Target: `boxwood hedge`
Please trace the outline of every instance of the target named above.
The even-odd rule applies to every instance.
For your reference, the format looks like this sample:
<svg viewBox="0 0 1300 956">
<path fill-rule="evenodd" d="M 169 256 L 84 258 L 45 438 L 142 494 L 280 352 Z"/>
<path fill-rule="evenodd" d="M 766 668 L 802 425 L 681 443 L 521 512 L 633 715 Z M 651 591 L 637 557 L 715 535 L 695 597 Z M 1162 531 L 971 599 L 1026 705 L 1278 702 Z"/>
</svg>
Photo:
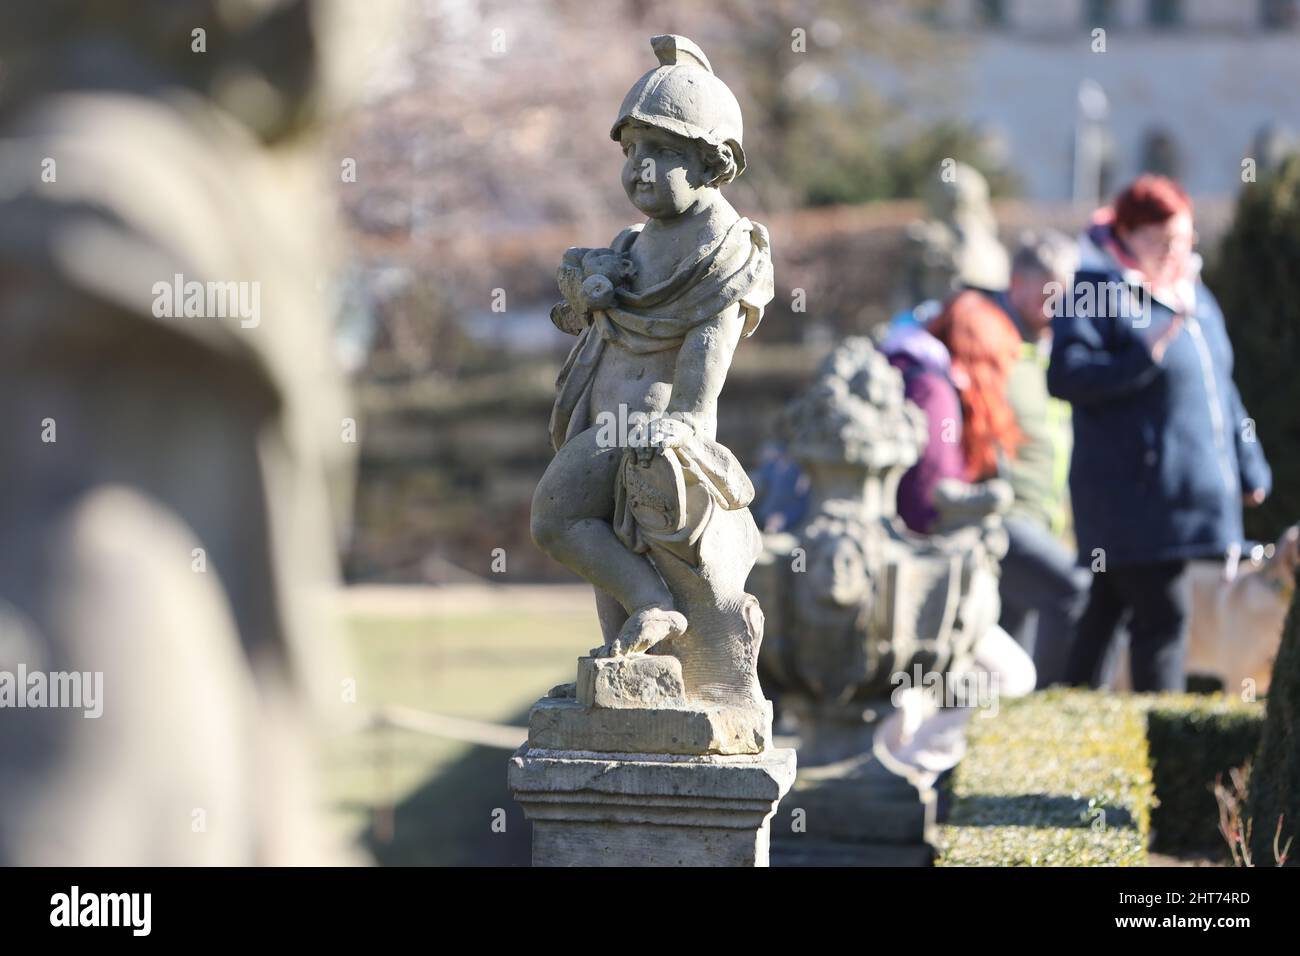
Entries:
<svg viewBox="0 0 1300 956">
<path fill-rule="evenodd" d="M 1004 704 L 995 716 L 974 718 L 968 737 L 968 754 L 949 779 L 951 811 L 939 830 L 937 866 L 985 865 L 990 866 L 1045 865 L 1115 866 L 1144 865 L 1154 826 L 1159 835 L 1156 847 L 1164 852 L 1217 850 L 1217 809 L 1211 789 L 1215 775 L 1246 761 L 1259 737 L 1261 706 L 1196 695 L 1119 695 L 1077 690 L 1054 689 Z"/>
<path fill-rule="evenodd" d="M 1217 775 L 1227 778 L 1228 771 L 1251 760 L 1259 744 L 1263 721 L 1263 706 L 1221 696 L 1179 695 L 1147 697 L 1147 739 L 1159 804 L 1153 812 L 1153 849 L 1163 853 L 1195 852 L 1226 856 L 1226 844 L 1218 829 L 1218 808 L 1212 788 Z"/>
</svg>

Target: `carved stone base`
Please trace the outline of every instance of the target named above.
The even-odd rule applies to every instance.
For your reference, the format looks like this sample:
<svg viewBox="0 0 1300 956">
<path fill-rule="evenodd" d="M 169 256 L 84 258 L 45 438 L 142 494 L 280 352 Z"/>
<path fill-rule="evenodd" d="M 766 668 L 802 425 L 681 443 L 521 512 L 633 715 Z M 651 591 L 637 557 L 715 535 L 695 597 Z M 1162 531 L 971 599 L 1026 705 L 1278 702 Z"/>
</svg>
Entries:
<svg viewBox="0 0 1300 956">
<path fill-rule="evenodd" d="M 769 822 L 776 805 L 795 778 L 795 752 L 788 749 L 749 755 L 684 756 L 548 750 L 526 745 L 511 758 L 508 786 L 533 824 L 532 861 L 535 866 L 768 866 L 769 855 Z"/>
<path fill-rule="evenodd" d="M 534 705 L 529 715 L 529 740 L 535 747 L 557 750 L 587 750 L 596 752 L 705 755 L 748 754 L 760 753 L 771 744 L 772 705 L 741 707 L 684 704 L 675 708 L 608 709 L 586 708 L 578 700 L 546 698 Z"/>
<path fill-rule="evenodd" d="M 609 658 L 579 657 L 575 691 L 577 700 L 585 707 L 620 709 L 655 707 L 677 707 L 686 705 L 686 695 L 680 662 L 674 657 L 637 654 Z"/>
<path fill-rule="evenodd" d="M 540 749 L 625 753 L 694 755 L 757 754 L 771 746 L 773 717 L 771 703 L 728 705 L 686 700 L 680 662 L 673 656 L 636 654 L 610 658 L 580 658 L 574 697 L 548 697 L 538 701 L 529 714 L 529 743 Z"/>
<path fill-rule="evenodd" d="M 767 866 L 769 853 L 769 822 L 777 803 L 795 780 L 795 751 L 770 749 L 773 706 L 767 701 L 732 706 L 688 698 L 679 659 L 666 653 L 580 658 L 572 696 L 543 697 L 530 711 L 528 743 L 510 759 L 509 787 L 533 824 L 533 864 L 539 866 Z"/>
</svg>

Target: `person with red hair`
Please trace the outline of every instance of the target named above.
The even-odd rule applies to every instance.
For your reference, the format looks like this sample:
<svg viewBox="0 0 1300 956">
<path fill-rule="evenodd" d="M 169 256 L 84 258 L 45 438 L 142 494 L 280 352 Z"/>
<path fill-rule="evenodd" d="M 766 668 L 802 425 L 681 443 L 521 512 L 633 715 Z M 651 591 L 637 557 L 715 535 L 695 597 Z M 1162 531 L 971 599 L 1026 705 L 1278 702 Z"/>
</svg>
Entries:
<svg viewBox="0 0 1300 956">
<path fill-rule="evenodd" d="M 952 297 L 928 323 L 902 323 L 883 340 L 882 351 L 903 375 L 906 397 L 926 413 L 931 437 L 919 460 L 900 480 L 897 496 L 898 514 L 910 530 L 923 534 L 933 531 L 938 517 L 934 500 L 936 487 L 944 478 L 976 483 L 996 476 L 1001 459 L 1012 457 L 1023 438 L 1007 398 L 1007 381 L 1019 356 L 1020 335 L 1007 315 L 982 292 L 970 289 Z"/>
<path fill-rule="evenodd" d="M 1007 383 L 1021 353 L 1021 336 L 1007 314 L 985 295 L 974 289 L 956 294 L 930 323 L 929 331 L 948 348 L 962 413 L 960 443 L 964 465 L 964 479 L 972 484 L 997 476 L 1001 460 L 1014 458 L 1023 438 L 1007 396 Z"/>
<path fill-rule="evenodd" d="M 1164 176 L 1142 175 L 1123 191 L 1111 207 L 1100 211 L 1080 241 L 1080 262 L 1071 294 L 1056 302 L 1048 391 L 1073 405 L 1074 447 L 1070 483 L 1080 561 L 1093 571 L 1090 595 L 1066 664 L 1068 683 L 1099 686 L 1102 662 L 1120 624 L 1128 620 L 1133 688 L 1138 691 L 1183 690 L 1190 603 L 1189 559 L 1222 556 L 1243 542 L 1241 506 L 1261 503 L 1271 487 L 1271 473 L 1232 378 L 1233 354 L 1219 305 L 1200 279 L 1200 257 L 1195 254 L 1192 203 L 1180 186 Z"/>
</svg>

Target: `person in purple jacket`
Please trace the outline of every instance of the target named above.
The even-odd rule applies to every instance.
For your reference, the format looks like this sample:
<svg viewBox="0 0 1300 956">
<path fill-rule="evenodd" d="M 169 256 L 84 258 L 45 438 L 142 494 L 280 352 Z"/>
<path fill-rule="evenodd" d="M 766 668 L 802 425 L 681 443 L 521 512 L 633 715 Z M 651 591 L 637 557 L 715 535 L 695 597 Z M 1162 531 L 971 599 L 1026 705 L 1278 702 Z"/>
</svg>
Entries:
<svg viewBox="0 0 1300 956">
<path fill-rule="evenodd" d="M 964 479 L 965 464 L 961 448 L 962 413 L 957 390 L 953 383 L 950 357 L 947 348 L 921 325 L 912 321 L 895 324 L 880 347 L 891 363 L 903 373 L 906 396 L 926 413 L 930 430 L 929 441 L 919 460 L 900 480 L 897 498 L 897 512 L 908 528 L 914 532 L 924 534 L 933 528 L 937 515 L 933 502 L 935 485 L 944 478 Z"/>
</svg>

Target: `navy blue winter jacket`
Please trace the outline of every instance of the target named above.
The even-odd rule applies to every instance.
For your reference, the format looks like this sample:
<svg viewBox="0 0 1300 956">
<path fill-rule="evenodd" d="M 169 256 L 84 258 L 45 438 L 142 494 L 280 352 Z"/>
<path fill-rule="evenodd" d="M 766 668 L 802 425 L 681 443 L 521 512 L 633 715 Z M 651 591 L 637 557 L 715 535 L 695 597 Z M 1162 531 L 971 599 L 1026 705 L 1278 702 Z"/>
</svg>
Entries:
<svg viewBox="0 0 1300 956">
<path fill-rule="evenodd" d="M 1053 344 L 1048 376 L 1049 392 L 1073 405 L 1074 444 L 1070 484 L 1080 563 L 1091 564 L 1102 550 L 1108 566 L 1221 555 L 1242 537 L 1242 490 L 1271 490 L 1271 472 L 1232 378 L 1233 355 L 1220 308 L 1209 290 L 1197 280 L 1195 306 L 1157 364 L 1143 340 L 1172 320 L 1173 310 L 1131 285 L 1110 258 L 1083 264 L 1074 281 L 1073 298 L 1064 300 L 1053 321 Z M 1145 315 L 1140 302 L 1150 303 Z"/>
</svg>

